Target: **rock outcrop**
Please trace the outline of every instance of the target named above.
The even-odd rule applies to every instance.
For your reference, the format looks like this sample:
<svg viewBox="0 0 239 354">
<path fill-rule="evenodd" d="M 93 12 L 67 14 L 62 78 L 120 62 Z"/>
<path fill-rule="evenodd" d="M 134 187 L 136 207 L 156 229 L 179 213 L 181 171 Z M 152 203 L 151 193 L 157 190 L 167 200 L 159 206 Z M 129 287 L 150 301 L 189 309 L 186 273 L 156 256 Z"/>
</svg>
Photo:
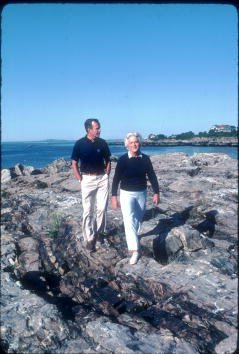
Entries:
<svg viewBox="0 0 239 354">
<path fill-rule="evenodd" d="M 42 169 L 36 169 L 19 165 L 2 172 L 1 247 L 1 289 L 1 350 L 6 353 L 53 353 L 61 354 L 91 353 L 118 354 L 139 353 L 156 354 L 215 353 L 219 354 L 234 353 L 237 348 L 237 293 L 238 281 L 237 276 L 238 244 L 237 237 L 238 225 L 237 212 L 238 184 L 237 161 L 223 154 L 196 154 L 191 157 L 182 153 L 151 156 L 161 189 L 161 202 L 156 208 L 152 204 L 152 191 L 148 185 L 148 203 L 140 236 L 141 256 L 137 264 L 133 266 L 129 265 L 121 212 L 108 208 L 108 220 L 109 234 L 100 244 L 95 252 L 88 252 L 83 245 L 81 226 L 81 205 L 80 184 L 74 179 L 69 162 L 61 159 Z M 110 182 L 116 165 L 114 161 L 111 175 Z"/>
</svg>

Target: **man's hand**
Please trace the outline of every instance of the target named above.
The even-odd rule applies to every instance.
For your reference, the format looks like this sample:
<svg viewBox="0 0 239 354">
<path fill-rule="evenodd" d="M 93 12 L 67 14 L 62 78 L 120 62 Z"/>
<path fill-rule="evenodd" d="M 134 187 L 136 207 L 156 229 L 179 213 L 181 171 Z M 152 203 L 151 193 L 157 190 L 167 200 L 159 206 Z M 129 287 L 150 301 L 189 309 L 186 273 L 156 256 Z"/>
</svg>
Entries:
<svg viewBox="0 0 239 354">
<path fill-rule="evenodd" d="M 110 175 L 111 169 L 111 161 L 109 161 L 106 166 L 106 167 L 105 171 L 108 176 Z"/>
<path fill-rule="evenodd" d="M 77 161 L 73 160 L 72 161 L 72 167 L 75 178 L 80 182 L 82 179 L 81 173 L 80 173 Z"/>
<path fill-rule="evenodd" d="M 111 205 L 113 209 L 117 209 L 119 207 L 119 203 L 117 197 L 118 196 L 112 196 L 111 201 Z"/>
<path fill-rule="evenodd" d="M 156 205 L 158 205 L 160 201 L 160 197 L 158 193 L 155 193 L 153 196 L 153 203 Z"/>
</svg>

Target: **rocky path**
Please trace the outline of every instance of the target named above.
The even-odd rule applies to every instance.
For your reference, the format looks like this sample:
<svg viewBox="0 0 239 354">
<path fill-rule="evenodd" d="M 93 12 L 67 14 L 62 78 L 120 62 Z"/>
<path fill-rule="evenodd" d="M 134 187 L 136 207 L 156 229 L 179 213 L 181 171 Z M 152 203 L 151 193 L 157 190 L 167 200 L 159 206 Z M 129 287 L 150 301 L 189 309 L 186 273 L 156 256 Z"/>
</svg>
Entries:
<svg viewBox="0 0 239 354">
<path fill-rule="evenodd" d="M 1 349 L 7 353 L 107 353 L 127 354 L 132 353 L 161 354 L 182 353 L 234 353 L 237 347 L 237 294 L 238 228 L 237 209 L 238 187 L 237 161 L 223 154 L 196 154 L 190 157 L 185 154 L 178 153 L 155 156 L 151 158 L 157 174 L 161 190 L 161 202 L 156 209 L 151 203 L 151 191 L 148 187 L 148 204 L 140 237 L 141 257 L 136 265 L 129 266 L 121 213 L 108 208 L 109 235 L 94 253 L 90 253 L 84 248 L 81 231 L 81 199 L 78 181 L 74 181 L 69 162 L 58 160 L 41 170 L 18 165 L 9 170 L 2 170 L 1 247 L 2 254 L 1 261 Z"/>
</svg>

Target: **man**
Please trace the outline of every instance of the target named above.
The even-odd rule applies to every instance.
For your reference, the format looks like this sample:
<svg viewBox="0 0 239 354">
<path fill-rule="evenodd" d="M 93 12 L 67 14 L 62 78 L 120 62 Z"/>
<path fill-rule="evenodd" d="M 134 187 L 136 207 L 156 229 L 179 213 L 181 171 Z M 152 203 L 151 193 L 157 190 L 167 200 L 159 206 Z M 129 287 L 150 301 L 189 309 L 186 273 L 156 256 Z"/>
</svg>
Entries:
<svg viewBox="0 0 239 354">
<path fill-rule="evenodd" d="M 72 167 L 74 175 L 81 185 L 83 214 L 82 223 L 83 237 L 86 244 L 86 248 L 92 252 L 95 248 L 95 244 L 98 237 L 106 232 L 106 212 L 108 200 L 109 188 L 109 175 L 111 170 L 110 151 L 106 141 L 100 138 L 101 127 L 98 119 L 92 118 L 85 121 L 86 136 L 76 141 L 72 153 Z M 80 160 L 80 166 L 77 164 Z"/>
</svg>

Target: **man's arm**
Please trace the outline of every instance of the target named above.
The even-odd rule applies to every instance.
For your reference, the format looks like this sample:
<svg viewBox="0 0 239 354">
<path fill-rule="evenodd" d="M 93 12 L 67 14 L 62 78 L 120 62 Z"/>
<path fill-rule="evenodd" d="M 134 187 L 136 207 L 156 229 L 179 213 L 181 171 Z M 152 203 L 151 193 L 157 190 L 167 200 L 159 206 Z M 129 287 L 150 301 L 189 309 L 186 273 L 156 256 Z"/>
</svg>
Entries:
<svg viewBox="0 0 239 354">
<path fill-rule="evenodd" d="M 82 178 L 79 168 L 77 161 L 73 160 L 72 161 L 72 167 L 75 178 L 79 181 L 83 180 L 82 179 Z"/>
<path fill-rule="evenodd" d="M 107 175 L 110 175 L 111 169 L 111 161 L 109 160 L 106 164 L 106 171 L 105 171 Z"/>
</svg>

